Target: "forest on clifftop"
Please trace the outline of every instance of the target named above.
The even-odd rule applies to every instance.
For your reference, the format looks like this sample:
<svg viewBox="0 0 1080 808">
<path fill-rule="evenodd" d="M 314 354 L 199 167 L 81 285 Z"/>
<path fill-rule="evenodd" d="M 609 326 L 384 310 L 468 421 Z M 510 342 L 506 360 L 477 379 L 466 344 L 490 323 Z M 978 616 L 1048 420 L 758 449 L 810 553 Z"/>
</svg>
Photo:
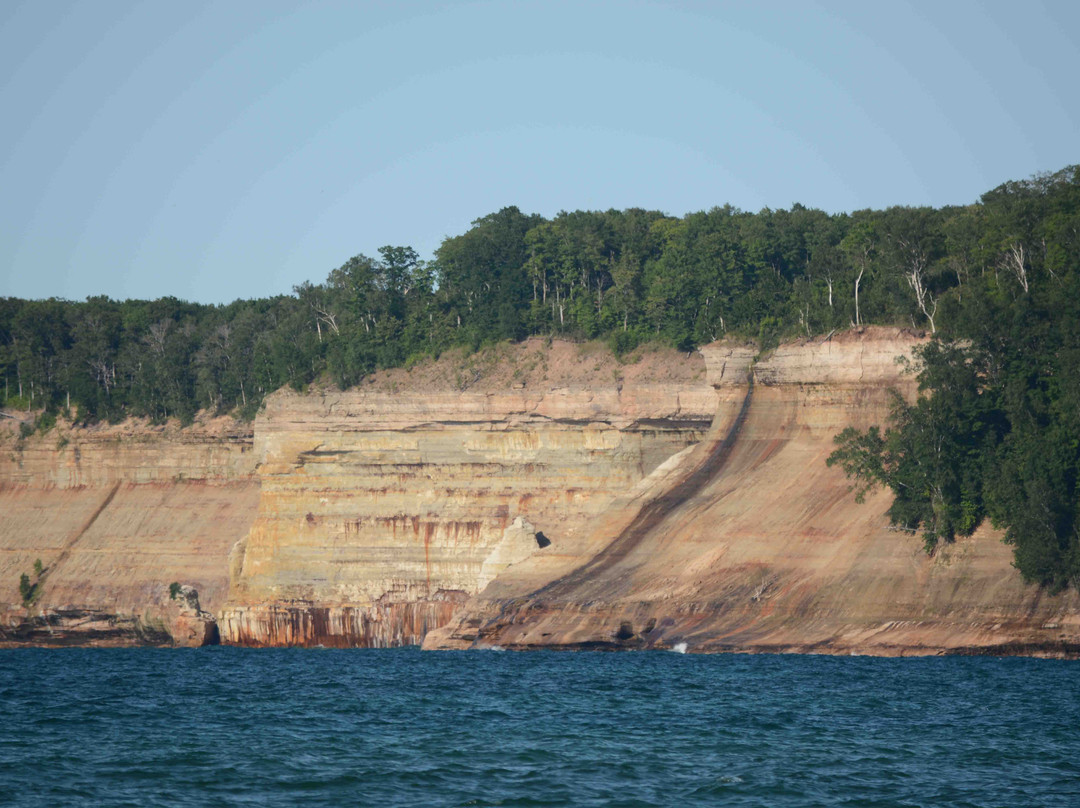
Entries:
<svg viewBox="0 0 1080 808">
<path fill-rule="evenodd" d="M 376 369 L 403 366 L 456 346 L 472 347 L 535 335 L 605 340 L 620 356 L 651 340 L 686 350 L 728 336 L 754 339 L 765 350 L 787 337 L 819 335 L 861 324 L 895 324 L 924 329 L 937 337 L 923 354 L 922 395 L 914 405 L 899 401 L 887 429 L 844 434 L 835 458 L 861 486 L 885 484 L 897 494 L 891 515 L 896 523 L 923 531 L 928 549 L 974 529 L 986 516 L 1005 529 L 1023 575 L 1057 590 L 1080 579 L 1080 165 L 1001 185 L 968 206 L 904 207 L 831 214 L 801 206 L 750 213 L 726 206 L 677 218 L 643 209 L 561 212 L 550 219 L 509 207 L 476 220 L 467 232 L 445 239 L 430 262 L 405 246 L 383 246 L 376 257 L 355 255 L 318 283 L 302 283 L 289 295 L 207 306 L 170 298 L 142 301 L 92 297 L 85 301 L 0 299 L 0 356 L 4 408 L 35 412 L 36 428 L 47 430 L 61 411 L 77 421 L 118 420 L 130 415 L 189 422 L 200 409 L 252 418 L 265 395 L 287 384 L 299 390 L 316 381 L 350 387 Z"/>
</svg>

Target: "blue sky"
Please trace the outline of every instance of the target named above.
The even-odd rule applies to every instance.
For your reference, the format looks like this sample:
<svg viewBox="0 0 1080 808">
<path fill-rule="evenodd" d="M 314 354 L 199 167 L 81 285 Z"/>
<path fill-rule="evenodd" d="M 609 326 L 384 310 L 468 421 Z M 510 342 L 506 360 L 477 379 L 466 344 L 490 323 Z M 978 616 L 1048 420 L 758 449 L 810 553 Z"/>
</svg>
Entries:
<svg viewBox="0 0 1080 808">
<path fill-rule="evenodd" d="M 965 204 L 1001 182 L 1080 163 L 1080 2 L 571 2 L 348 3 L 214 2 L 8 2 L 0 10 L 0 296 L 149 298 L 169 295 L 210 304 L 288 292 L 303 280 L 319 281 L 350 257 L 388 244 L 412 246 L 427 258 L 445 237 L 465 232 L 472 220 L 509 205 L 550 216 L 561 210 L 643 207 L 678 215 L 728 203 L 747 210 L 803 204 L 833 212 L 892 205 Z"/>
</svg>

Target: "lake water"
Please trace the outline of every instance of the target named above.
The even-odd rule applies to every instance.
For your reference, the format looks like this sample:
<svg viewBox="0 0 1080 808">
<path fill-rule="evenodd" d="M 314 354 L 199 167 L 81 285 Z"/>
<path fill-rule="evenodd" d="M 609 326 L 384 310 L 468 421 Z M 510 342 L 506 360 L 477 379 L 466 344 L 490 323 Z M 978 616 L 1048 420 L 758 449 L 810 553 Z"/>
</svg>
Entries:
<svg viewBox="0 0 1080 808">
<path fill-rule="evenodd" d="M 23 806 L 997 806 L 1080 806 L 1080 662 L 982 658 L 881 659 L 802 656 L 681 655 L 674 653 L 422 653 L 415 649 L 341 651 L 210 648 L 195 650 L 6 650 L 0 654 L 0 804 Z"/>
</svg>

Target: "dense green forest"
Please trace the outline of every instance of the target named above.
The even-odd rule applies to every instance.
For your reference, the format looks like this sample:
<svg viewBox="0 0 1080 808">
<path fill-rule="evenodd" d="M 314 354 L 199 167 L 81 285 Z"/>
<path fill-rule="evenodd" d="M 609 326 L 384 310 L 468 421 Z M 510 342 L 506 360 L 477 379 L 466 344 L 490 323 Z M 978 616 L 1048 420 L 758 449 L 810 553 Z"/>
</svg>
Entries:
<svg viewBox="0 0 1080 808">
<path fill-rule="evenodd" d="M 1080 578 L 1080 165 L 1002 185 L 971 205 L 941 208 L 905 207 L 832 214 L 804 207 L 749 213 L 727 206 L 674 218 L 655 211 L 562 212 L 550 219 L 508 207 L 477 220 L 466 233 L 445 240 L 429 263 L 408 247 L 382 247 L 377 258 L 358 255 L 330 272 L 324 283 L 299 285 L 292 295 L 213 306 L 165 298 L 153 301 L 0 299 L 0 362 L 5 406 L 38 412 L 38 428 L 47 428 L 61 411 L 82 422 L 136 415 L 189 422 L 200 409 L 252 418 L 266 394 L 287 384 L 299 389 L 317 380 L 349 387 L 377 368 L 399 366 L 459 345 L 470 347 L 537 334 L 605 340 L 621 355 L 650 340 L 686 349 L 730 335 L 754 338 L 766 349 L 781 339 L 869 323 L 913 325 L 938 337 L 925 352 L 921 399 L 910 407 L 899 400 L 887 429 L 845 434 L 834 460 L 864 485 L 885 484 L 897 494 L 891 515 L 898 524 L 923 529 L 928 548 L 971 531 L 986 515 L 1007 530 L 1023 575 L 1058 589 Z"/>
<path fill-rule="evenodd" d="M 937 337 L 921 352 L 920 397 L 910 405 L 897 397 L 887 428 L 842 432 L 830 463 L 839 463 L 854 479 L 859 492 L 881 483 L 896 495 L 890 513 L 893 523 L 922 531 L 927 550 L 971 532 L 987 517 L 1006 532 L 1006 541 L 1014 545 L 1015 564 L 1025 578 L 1058 591 L 1070 585 L 1080 589 L 1080 169 L 1074 166 L 1052 175 L 1004 185 L 983 196 L 972 220 L 952 222 L 959 230 L 945 235 L 946 264 L 958 271 L 946 289 L 932 281 L 928 293 L 930 313 L 937 304 Z"/>
</svg>

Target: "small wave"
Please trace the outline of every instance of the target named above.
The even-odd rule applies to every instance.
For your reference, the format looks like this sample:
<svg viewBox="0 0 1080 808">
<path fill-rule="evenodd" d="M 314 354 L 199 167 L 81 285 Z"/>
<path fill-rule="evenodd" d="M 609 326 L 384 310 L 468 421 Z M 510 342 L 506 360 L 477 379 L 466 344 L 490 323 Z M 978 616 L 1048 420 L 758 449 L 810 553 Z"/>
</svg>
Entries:
<svg viewBox="0 0 1080 808">
<path fill-rule="evenodd" d="M 687 652 L 688 646 L 687 642 L 678 642 L 672 646 L 671 651 L 675 653 L 684 654 Z"/>
<path fill-rule="evenodd" d="M 740 776 L 736 775 L 724 775 L 708 781 L 698 786 L 691 791 L 690 795 L 694 797 L 713 796 L 718 795 L 745 783 L 744 779 Z"/>
<path fill-rule="evenodd" d="M 504 652 L 506 649 L 501 646 L 497 645 L 476 645 L 476 650 L 490 651 L 499 652 Z"/>
</svg>

